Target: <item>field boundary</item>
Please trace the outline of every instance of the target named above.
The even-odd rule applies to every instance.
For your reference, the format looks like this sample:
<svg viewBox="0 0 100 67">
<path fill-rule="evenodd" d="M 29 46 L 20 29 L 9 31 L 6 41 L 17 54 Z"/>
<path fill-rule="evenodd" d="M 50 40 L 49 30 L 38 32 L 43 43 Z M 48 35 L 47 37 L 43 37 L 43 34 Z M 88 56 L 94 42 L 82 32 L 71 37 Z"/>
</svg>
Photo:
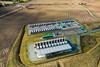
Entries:
<svg viewBox="0 0 100 67">
<path fill-rule="evenodd" d="M 11 61 L 14 58 L 15 61 L 17 57 L 15 56 L 16 55 L 16 53 L 12 53 L 18 51 L 16 49 L 14 50 L 14 47 L 17 46 L 16 48 L 19 48 L 20 49 L 19 47 L 20 47 L 21 39 L 22 39 L 24 33 L 24 28 L 25 26 L 22 27 L 22 29 L 20 31 L 16 39 L 15 39 L 15 42 L 13 44 L 10 50 L 9 50 L 8 60 L 7 61 L 6 67 L 11 67 L 9 66 L 9 60 L 10 62 L 13 62 L 13 61 Z M 17 64 L 19 64 L 18 62 Z M 14 54 L 12 55 L 12 54 Z M 20 57 L 18 56 L 18 57 Z M 19 43 L 19 44 L 18 43 Z M 19 62 L 19 61 L 18 61 Z"/>
</svg>

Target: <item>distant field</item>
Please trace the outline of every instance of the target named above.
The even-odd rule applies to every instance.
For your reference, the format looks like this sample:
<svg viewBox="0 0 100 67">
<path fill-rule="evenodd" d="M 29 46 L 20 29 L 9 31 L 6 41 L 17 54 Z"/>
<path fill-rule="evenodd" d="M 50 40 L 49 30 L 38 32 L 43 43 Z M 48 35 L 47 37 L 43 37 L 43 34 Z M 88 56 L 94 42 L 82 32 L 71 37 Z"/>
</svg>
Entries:
<svg viewBox="0 0 100 67">
<path fill-rule="evenodd" d="M 80 23 L 84 23 L 88 24 L 86 23 L 96 22 L 100 23 L 98 19 L 95 19 L 89 15 L 87 11 L 79 6 L 80 5 L 75 6 L 77 5 L 74 5 L 84 1 L 82 0 L 73 0 L 75 1 L 71 0 L 62 0 L 60 1 L 56 0 L 52 1 L 54 3 L 59 3 L 63 5 L 47 5 L 49 1 L 50 4 L 52 2 L 50 2 L 51 0 L 47 1 L 49 0 L 42 0 L 42 3 L 43 4 L 45 5 L 37 5 L 30 6 L 34 9 L 28 9 L 26 8 L 18 12 L 2 18 L 0 18 L 0 50 L 6 49 L 7 48 L 8 50 L 11 49 L 12 45 L 14 42 L 19 32 L 23 25 L 29 24 L 30 23 L 34 23 L 50 21 L 63 20 L 72 18 L 77 19 L 78 19 Z M 87 4 L 86 8 L 87 6 L 93 13 L 94 14 L 99 18 L 100 16 L 100 1 L 89 0 L 85 0 L 85 1 Z M 87 58 L 84 58 L 83 58 L 81 62 L 80 60 L 80 67 L 83 66 L 85 65 L 87 67 L 96 67 L 95 64 L 96 66 L 96 62 L 98 59 L 96 58 L 98 53 L 97 51 L 95 54 L 95 58 L 97 59 L 95 60 L 94 61 L 94 57 L 93 57 L 92 56 L 91 61 L 85 61 L 87 62 L 81 63 L 85 59 Z M 79 55 L 79 57 L 78 55 L 76 60 L 76 57 L 75 55 L 74 60 L 71 59 L 72 57 L 65 62 L 65 66 L 67 61 L 67 63 L 70 62 L 71 64 L 70 64 L 71 66 L 69 67 L 75 67 L 75 65 L 76 64 L 78 65 L 76 67 L 79 67 L 79 64 L 78 64 L 72 61 L 77 60 L 81 55 Z M 10 11 L 12 11 L 12 7 L 8 7 L 6 8 L 0 8 L 0 15 L 4 14 Z M 14 59 L 14 63 L 12 60 L 11 64 L 15 65 L 11 67 L 19 67 Z M 38 2 L 37 3 L 41 3 L 41 1 L 39 0 L 33 0 L 33 1 L 29 2 L 33 4 L 35 3 L 36 5 L 36 1 Z M 55 64 L 59 62 L 49 62 L 53 64 L 49 66 L 51 67 L 55 66 L 54 67 L 58 66 Z M 46 67 L 48 67 L 48 64 L 46 63 L 43 65 Z M 0 58 L 2 58 L 6 56 L 7 59 L 7 57 L 9 53 L 9 50 L 7 56 L 6 55 Z M 6 59 L 4 59 L 3 62 L 5 62 L 8 60 Z M 43 67 L 42 63 L 41 65 L 38 65 L 38 67 L 40 66 Z M 88 64 L 84 65 L 86 64 L 84 63 L 90 63 Z M 84 54 L 83 53 L 82 57 L 80 58 L 82 58 Z M 88 56 L 90 55 L 85 54 L 86 55 Z M 24 67 L 23 65 L 20 67 Z M 64 67 L 63 64 L 61 65 Z M 64 4 L 65 2 L 66 4 L 66 5 Z M 3 63 L 4 66 L 5 63 Z M 93 63 L 91 62 L 92 61 L 93 61 Z M 15 55 L 15 51 L 14 54 Z M 17 57 L 13 57 L 15 58 Z M 73 63 L 71 63 L 71 62 L 73 62 Z M 94 54 L 92 55 L 93 56 Z M 87 56 L 84 56 L 85 57 Z M 89 58 L 91 57 L 88 57 Z M 90 60 L 90 59 L 88 59 L 89 60 Z M 1 64 L 2 66 L 2 63 Z"/>
</svg>

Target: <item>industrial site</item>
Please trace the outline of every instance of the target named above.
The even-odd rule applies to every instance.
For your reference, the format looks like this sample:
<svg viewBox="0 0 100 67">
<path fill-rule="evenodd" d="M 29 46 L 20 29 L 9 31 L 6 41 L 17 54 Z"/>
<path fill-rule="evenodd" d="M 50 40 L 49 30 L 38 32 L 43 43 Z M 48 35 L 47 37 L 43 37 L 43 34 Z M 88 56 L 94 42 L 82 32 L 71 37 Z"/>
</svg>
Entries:
<svg viewBox="0 0 100 67">
<path fill-rule="evenodd" d="M 96 0 L 70 0 L 59 0 L 61 1 L 56 0 L 50 1 L 52 0 L 12 0 L 6 1 L 2 0 L 1 2 L 0 0 L 0 67 L 100 67 L 100 18 L 100 5 L 100 1 Z"/>
</svg>

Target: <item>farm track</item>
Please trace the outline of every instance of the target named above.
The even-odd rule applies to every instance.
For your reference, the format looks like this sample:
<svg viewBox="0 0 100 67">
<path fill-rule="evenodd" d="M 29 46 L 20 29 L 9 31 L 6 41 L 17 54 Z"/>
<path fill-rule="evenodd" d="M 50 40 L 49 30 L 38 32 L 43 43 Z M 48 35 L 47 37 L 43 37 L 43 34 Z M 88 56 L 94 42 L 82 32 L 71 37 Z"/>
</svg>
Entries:
<svg viewBox="0 0 100 67">
<path fill-rule="evenodd" d="M 90 15 L 92 17 L 96 19 L 100 19 L 95 15 L 94 15 L 92 11 L 87 8 L 86 6 L 82 6 L 86 11 L 87 9 L 87 11 Z"/>
</svg>

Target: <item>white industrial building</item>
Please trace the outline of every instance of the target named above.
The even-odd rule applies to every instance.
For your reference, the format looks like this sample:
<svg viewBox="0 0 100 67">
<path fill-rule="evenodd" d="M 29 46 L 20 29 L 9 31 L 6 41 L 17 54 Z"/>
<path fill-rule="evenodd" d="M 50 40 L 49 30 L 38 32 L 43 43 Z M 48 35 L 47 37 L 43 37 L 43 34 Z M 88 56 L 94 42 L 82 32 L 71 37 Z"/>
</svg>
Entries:
<svg viewBox="0 0 100 67">
<path fill-rule="evenodd" d="M 37 53 L 38 58 L 45 57 L 47 56 L 45 55 L 55 52 L 62 51 L 67 50 L 65 51 L 69 50 L 68 51 L 72 49 L 71 45 L 67 42 L 68 41 L 63 38 L 58 38 L 56 39 L 55 39 L 44 41 L 34 43 L 35 47 L 34 45 L 35 49 L 36 54 Z"/>
<path fill-rule="evenodd" d="M 72 20 L 65 20 L 65 21 L 51 22 L 45 23 L 31 24 L 30 24 L 27 26 L 28 30 L 28 35 L 30 35 L 36 33 L 48 31 L 59 30 L 64 30 L 75 29 L 79 29 L 81 26 L 82 25 L 77 22 Z"/>
</svg>

